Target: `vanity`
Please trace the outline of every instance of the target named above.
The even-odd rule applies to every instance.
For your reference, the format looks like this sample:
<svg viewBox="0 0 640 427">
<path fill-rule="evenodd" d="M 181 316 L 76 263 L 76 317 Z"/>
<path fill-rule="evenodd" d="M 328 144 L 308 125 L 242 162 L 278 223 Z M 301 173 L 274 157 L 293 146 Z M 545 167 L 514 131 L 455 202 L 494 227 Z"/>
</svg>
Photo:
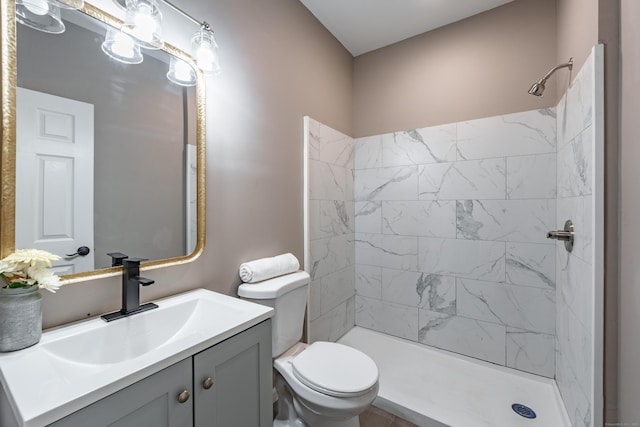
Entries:
<svg viewBox="0 0 640 427">
<path fill-rule="evenodd" d="M 0 425 L 4 427 L 33 427 L 142 426 L 264 427 L 272 425 L 271 330 L 271 308 L 203 289 L 199 289 L 156 301 L 160 308 L 108 323 L 99 318 L 79 322 L 45 332 L 40 342 L 34 346 L 17 352 L 0 354 Z"/>
</svg>

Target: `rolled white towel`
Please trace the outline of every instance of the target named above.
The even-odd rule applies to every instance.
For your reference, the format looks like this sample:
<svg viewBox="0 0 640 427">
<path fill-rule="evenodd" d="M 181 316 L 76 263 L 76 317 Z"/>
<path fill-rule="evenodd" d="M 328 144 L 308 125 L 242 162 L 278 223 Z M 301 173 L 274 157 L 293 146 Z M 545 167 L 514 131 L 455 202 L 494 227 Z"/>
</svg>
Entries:
<svg viewBox="0 0 640 427">
<path fill-rule="evenodd" d="M 297 271 L 300 267 L 298 259 L 292 253 L 287 253 L 276 256 L 260 259 L 240 264 L 239 275 L 243 282 L 248 283 L 254 283 Z"/>
</svg>

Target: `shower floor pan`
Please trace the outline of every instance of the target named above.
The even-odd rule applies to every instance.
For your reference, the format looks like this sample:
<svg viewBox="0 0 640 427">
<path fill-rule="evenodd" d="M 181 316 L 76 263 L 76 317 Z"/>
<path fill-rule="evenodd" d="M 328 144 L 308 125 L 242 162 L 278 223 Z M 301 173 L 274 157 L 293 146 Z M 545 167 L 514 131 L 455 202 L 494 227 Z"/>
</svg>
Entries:
<svg viewBox="0 0 640 427">
<path fill-rule="evenodd" d="M 420 426 L 431 427 L 572 427 L 558 391 L 555 381 L 441 350 L 423 346 L 409 341 L 355 326 L 337 342 L 356 348 L 369 356 L 378 364 L 380 379 L 380 390 L 373 405 Z M 516 414 L 512 408 L 513 403 L 525 405 L 535 411 L 536 418 L 528 419 Z"/>
</svg>

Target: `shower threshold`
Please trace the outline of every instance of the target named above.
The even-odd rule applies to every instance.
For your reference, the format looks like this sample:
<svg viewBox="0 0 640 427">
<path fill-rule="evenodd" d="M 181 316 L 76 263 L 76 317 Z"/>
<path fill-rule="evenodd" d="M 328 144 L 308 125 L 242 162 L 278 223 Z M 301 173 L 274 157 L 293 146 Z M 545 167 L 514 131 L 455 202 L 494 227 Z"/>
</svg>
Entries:
<svg viewBox="0 0 640 427">
<path fill-rule="evenodd" d="M 556 384 L 553 380 L 422 345 L 359 327 L 354 327 L 337 342 L 356 348 L 370 356 L 378 365 L 380 377 L 380 390 L 373 405 L 422 427 L 571 427 Z M 517 414 L 512 407 L 516 403 L 535 410 L 536 418 L 528 419 Z"/>
</svg>

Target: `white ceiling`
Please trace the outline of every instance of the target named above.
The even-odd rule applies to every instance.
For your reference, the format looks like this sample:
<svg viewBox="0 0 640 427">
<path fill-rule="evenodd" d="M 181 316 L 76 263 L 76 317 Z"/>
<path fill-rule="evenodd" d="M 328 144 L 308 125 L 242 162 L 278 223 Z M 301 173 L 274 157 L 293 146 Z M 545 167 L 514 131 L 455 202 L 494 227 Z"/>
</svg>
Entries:
<svg viewBox="0 0 640 427">
<path fill-rule="evenodd" d="M 513 1 L 514 0 L 300 0 L 333 35 L 337 38 L 354 57 L 454 22 Z"/>
</svg>

